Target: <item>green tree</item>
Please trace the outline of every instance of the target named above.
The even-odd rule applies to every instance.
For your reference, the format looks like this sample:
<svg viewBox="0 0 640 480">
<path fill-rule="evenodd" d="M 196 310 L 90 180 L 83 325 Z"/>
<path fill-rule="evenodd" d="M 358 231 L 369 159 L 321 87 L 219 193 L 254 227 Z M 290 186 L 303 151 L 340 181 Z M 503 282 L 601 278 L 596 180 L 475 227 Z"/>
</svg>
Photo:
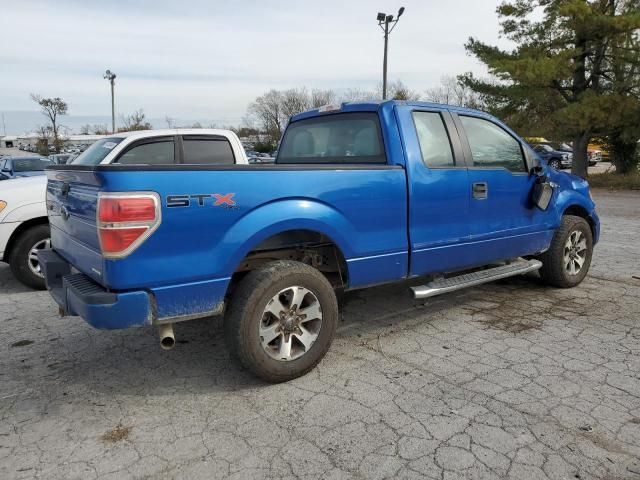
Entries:
<svg viewBox="0 0 640 480">
<path fill-rule="evenodd" d="M 497 9 L 503 35 L 517 46 L 512 50 L 505 50 L 471 38 L 465 46 L 468 52 L 487 65 L 490 73 L 498 79 L 499 83 L 487 83 L 468 74 L 462 78 L 466 84 L 486 97 L 493 97 L 493 110 L 509 121 L 514 127 L 529 126 L 527 133 L 533 135 L 553 133 L 573 139 L 574 158 L 572 172 L 584 178 L 587 176 L 587 148 L 592 135 L 607 134 L 613 121 L 620 122 L 619 118 L 613 119 L 608 92 L 607 67 L 618 63 L 611 45 L 633 34 L 640 26 L 639 0 L 510 0 L 502 3 Z"/>
<path fill-rule="evenodd" d="M 620 174 L 628 174 L 638 166 L 638 141 L 640 137 L 640 51 L 637 32 L 631 32 L 627 35 L 618 37 L 611 44 L 611 54 L 607 58 L 607 69 L 603 74 L 611 92 L 611 100 L 609 105 L 612 121 L 607 143 L 609 148 L 612 161 L 616 168 L 616 172 Z M 623 2 L 623 8 L 638 10 L 638 0 Z"/>
<path fill-rule="evenodd" d="M 44 98 L 40 95 L 36 94 L 31 94 L 31 99 L 39 105 L 43 114 L 48 118 L 51 124 L 51 131 L 53 135 L 54 145 L 57 153 L 60 153 L 62 142 L 59 137 L 59 130 L 58 117 L 61 116 L 66 115 L 68 111 L 68 104 L 59 97 L 51 98 Z"/>
</svg>

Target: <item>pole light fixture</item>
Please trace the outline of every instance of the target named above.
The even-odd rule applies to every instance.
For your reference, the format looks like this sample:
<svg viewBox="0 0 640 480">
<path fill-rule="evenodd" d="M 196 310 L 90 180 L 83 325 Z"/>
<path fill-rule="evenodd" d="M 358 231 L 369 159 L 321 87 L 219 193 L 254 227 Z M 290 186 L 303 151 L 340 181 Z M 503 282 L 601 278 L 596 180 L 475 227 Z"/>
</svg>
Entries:
<svg viewBox="0 0 640 480">
<path fill-rule="evenodd" d="M 111 90 L 111 102 L 112 124 L 112 133 L 115 133 L 115 124 L 114 91 L 114 86 L 115 82 L 116 74 L 107 69 L 103 77 L 103 78 L 108 80 L 110 82 Z"/>
<path fill-rule="evenodd" d="M 378 24 L 384 32 L 384 46 L 383 69 L 383 100 L 386 100 L 387 96 L 387 63 L 388 41 L 389 35 L 393 30 L 400 18 L 403 14 L 406 8 L 402 7 L 399 10 L 394 20 L 394 15 L 387 15 L 386 13 L 378 12 L 377 17 Z"/>
</svg>

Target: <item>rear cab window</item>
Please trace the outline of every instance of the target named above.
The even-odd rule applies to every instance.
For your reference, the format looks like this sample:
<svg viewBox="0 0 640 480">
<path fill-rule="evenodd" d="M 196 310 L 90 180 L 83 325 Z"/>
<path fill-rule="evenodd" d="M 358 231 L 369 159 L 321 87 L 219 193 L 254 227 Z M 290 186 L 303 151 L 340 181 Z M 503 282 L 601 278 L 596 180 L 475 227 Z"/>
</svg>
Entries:
<svg viewBox="0 0 640 480">
<path fill-rule="evenodd" d="M 376 112 L 356 112 L 352 113 L 343 113 L 314 117 L 301 120 L 289 124 L 278 151 L 277 164 L 386 164 L 386 157 L 381 132 L 379 118 Z"/>
</svg>

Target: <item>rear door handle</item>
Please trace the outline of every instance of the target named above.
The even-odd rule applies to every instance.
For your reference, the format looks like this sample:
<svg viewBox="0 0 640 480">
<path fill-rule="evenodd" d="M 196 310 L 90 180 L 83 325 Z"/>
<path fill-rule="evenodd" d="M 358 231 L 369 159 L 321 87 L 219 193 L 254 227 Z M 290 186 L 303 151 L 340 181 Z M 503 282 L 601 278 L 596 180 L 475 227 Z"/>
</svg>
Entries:
<svg viewBox="0 0 640 480">
<path fill-rule="evenodd" d="M 487 182 L 476 182 L 472 184 L 472 194 L 474 199 L 487 199 L 488 195 L 488 186 Z"/>
</svg>

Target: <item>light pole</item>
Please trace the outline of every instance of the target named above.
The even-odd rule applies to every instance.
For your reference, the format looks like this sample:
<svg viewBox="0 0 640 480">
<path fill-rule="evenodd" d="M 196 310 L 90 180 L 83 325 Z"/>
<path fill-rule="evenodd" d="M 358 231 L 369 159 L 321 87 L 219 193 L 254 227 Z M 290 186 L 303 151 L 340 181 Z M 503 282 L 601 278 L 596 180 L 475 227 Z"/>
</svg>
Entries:
<svg viewBox="0 0 640 480">
<path fill-rule="evenodd" d="M 387 96 L 387 61 L 388 39 L 389 35 L 395 27 L 399 19 L 404 12 L 405 8 L 401 7 L 398 12 L 397 16 L 394 21 L 394 16 L 379 12 L 377 15 L 377 22 L 384 32 L 384 46 L 383 69 L 383 100 L 386 100 Z"/>
<path fill-rule="evenodd" d="M 116 74 L 107 69 L 103 77 L 105 79 L 109 80 L 111 87 L 111 100 L 112 120 L 112 133 L 115 133 L 115 119 L 114 96 L 114 86 Z"/>
</svg>

